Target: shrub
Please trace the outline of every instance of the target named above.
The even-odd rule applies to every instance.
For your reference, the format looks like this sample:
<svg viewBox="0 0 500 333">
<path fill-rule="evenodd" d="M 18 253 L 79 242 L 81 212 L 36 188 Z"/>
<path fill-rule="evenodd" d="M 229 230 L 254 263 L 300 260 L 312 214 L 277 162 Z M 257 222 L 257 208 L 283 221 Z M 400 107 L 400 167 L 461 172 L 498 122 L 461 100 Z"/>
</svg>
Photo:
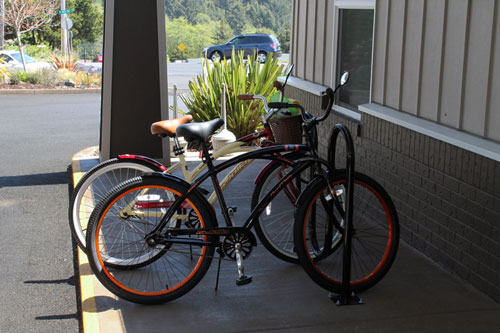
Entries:
<svg viewBox="0 0 500 333">
<path fill-rule="evenodd" d="M 59 80 L 58 74 L 56 71 L 49 69 L 42 69 L 37 72 L 38 73 L 40 78 L 40 82 L 39 83 L 46 86 L 55 86 L 58 84 Z"/>
<path fill-rule="evenodd" d="M 26 82 L 33 84 L 39 84 L 41 80 L 41 76 L 40 72 L 28 72 L 26 78 Z"/>
<path fill-rule="evenodd" d="M 77 85 L 89 87 L 94 86 L 100 86 L 101 84 L 101 77 L 102 77 L 100 73 L 95 73 L 79 72 L 77 73 L 76 74 L 76 79 L 75 81 Z"/>
<path fill-rule="evenodd" d="M 28 78 L 28 73 L 27 73 L 23 71 L 13 71 L 11 75 L 10 74 L 9 84 L 14 85 L 18 84 L 21 82 L 27 82 Z"/>
<path fill-rule="evenodd" d="M 256 94 L 265 96 L 268 98 L 277 91 L 273 85 L 277 77 L 283 73 L 284 65 L 278 65 L 278 60 L 271 56 L 267 57 L 266 61 L 263 65 L 258 62 L 255 56 L 244 59 L 243 53 L 235 55 L 234 50 L 230 61 L 225 60 L 211 64 L 206 58 L 203 62 L 203 73 L 197 76 L 194 81 L 189 82 L 190 93 L 180 96 L 195 121 L 204 121 L 220 117 L 222 84 L 226 84 L 226 100 L 227 122 L 228 129 L 238 137 L 251 133 L 261 126 L 261 116 L 265 111 L 262 101 L 241 101 L 236 98 L 240 94 Z"/>
<path fill-rule="evenodd" d="M 4 66 L 1 65 L 3 65 L 5 61 L 4 57 L 0 57 L 0 77 L 1 81 L 0 82 L 2 83 L 9 79 L 9 72 L 8 67 Z"/>
<path fill-rule="evenodd" d="M 72 71 L 74 71 L 76 67 L 76 58 L 73 58 L 70 54 L 67 58 L 63 56 L 58 55 L 52 52 L 48 60 L 52 65 L 54 69 L 58 70 L 61 69 L 66 69 Z"/>
</svg>

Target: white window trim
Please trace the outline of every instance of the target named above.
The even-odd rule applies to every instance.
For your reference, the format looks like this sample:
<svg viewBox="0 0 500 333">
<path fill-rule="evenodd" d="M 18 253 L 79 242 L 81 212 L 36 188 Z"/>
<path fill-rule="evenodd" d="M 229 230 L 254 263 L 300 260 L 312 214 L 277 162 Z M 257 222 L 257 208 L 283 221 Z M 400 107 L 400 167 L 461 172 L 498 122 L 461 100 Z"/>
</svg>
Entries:
<svg viewBox="0 0 500 333">
<path fill-rule="evenodd" d="M 375 0 L 335 0 L 334 5 L 334 14 L 335 20 L 333 25 L 334 33 L 333 31 L 334 40 L 332 44 L 332 70 L 330 82 L 331 87 L 335 85 L 337 74 L 337 70 L 338 38 L 339 28 L 338 26 L 340 9 L 371 9 L 375 10 Z M 361 114 L 357 112 L 341 106 L 339 105 L 334 105 L 332 109 L 337 113 L 355 121 L 360 122 L 361 118 Z M 371 86 L 372 82 L 370 80 L 369 99 L 371 102 Z M 372 45 L 372 70 L 373 68 L 373 43 Z M 373 28 L 373 34 L 374 32 L 374 26 Z M 374 24 L 375 26 L 375 19 Z"/>
<path fill-rule="evenodd" d="M 431 121 L 423 119 L 407 113 L 401 112 L 391 108 L 377 104 L 371 103 L 359 105 L 359 110 L 362 112 L 398 125 L 447 143 L 494 160 L 500 163 L 500 144 L 495 142 L 460 131 Z"/>
<path fill-rule="evenodd" d="M 324 96 L 325 92 L 328 87 L 309 81 L 295 77 L 290 76 L 288 79 L 287 84 L 291 86 L 317 96 Z M 277 80 L 282 83 L 284 83 L 286 78 L 287 77 L 278 77 Z"/>
</svg>

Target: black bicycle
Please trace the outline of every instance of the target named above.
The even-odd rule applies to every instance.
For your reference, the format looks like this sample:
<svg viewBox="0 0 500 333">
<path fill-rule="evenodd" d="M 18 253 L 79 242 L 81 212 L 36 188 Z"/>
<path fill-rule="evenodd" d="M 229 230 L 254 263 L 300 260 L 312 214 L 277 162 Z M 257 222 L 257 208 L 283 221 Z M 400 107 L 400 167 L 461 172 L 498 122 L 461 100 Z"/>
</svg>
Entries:
<svg viewBox="0 0 500 333">
<path fill-rule="evenodd" d="M 329 273 L 330 265 L 338 253 L 343 235 L 344 193 L 345 173 L 331 168 L 328 162 L 318 156 L 314 133 L 317 124 L 327 118 L 332 106 L 335 92 L 329 88 L 326 93 L 330 100 L 325 116 L 308 118 L 301 105 L 286 103 L 269 103 L 272 108 L 297 108 L 301 111 L 306 144 L 268 146 L 235 157 L 214 166 L 205 142 L 223 123 L 220 119 L 199 123 L 184 124 L 177 128 L 177 134 L 189 141 L 197 140 L 201 143 L 207 171 L 191 184 L 171 175 L 160 173 L 149 173 L 116 186 L 95 208 L 90 218 L 86 237 L 90 265 L 94 273 L 104 286 L 118 296 L 133 302 L 147 304 L 158 304 L 178 298 L 193 288 L 206 273 L 214 257 L 236 260 L 238 272 L 237 285 L 249 284 L 252 278 L 244 273 L 243 260 L 249 256 L 257 242 L 251 230 L 256 219 L 270 205 L 279 206 L 278 195 L 295 183 L 301 183 L 300 179 L 307 170 L 314 170 L 313 178 L 294 204 L 297 208 L 295 224 L 295 247 L 300 260 L 310 275 L 325 288 L 335 291 L 338 281 Z M 368 288 L 380 280 L 390 267 L 397 250 L 399 232 L 396 212 L 388 195 L 373 179 L 355 172 L 355 193 L 359 192 L 367 203 L 362 209 L 369 209 L 366 223 L 355 224 L 355 236 L 353 242 L 353 266 L 361 271 L 352 282 L 358 292 Z M 234 226 L 217 178 L 217 174 L 241 162 L 255 159 L 273 160 L 289 169 L 256 205 L 242 226 Z M 208 202 L 199 187 L 208 177 L 212 180 L 226 226 L 218 226 L 214 208 Z M 358 242 L 364 248 L 363 253 L 356 250 Z M 346 74 L 336 90 L 348 80 Z M 120 261 L 117 266 L 109 258 Z M 306 154 L 297 158 L 297 152 Z M 283 200 L 291 200 L 286 194 Z"/>
</svg>

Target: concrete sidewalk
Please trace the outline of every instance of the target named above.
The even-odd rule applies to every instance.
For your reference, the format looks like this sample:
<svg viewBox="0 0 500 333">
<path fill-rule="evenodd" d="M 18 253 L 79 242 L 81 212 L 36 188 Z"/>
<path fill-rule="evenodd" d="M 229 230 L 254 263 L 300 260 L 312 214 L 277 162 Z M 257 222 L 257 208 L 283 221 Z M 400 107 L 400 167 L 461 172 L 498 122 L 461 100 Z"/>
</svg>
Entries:
<svg viewBox="0 0 500 333">
<path fill-rule="evenodd" d="M 80 274 L 84 332 L 265 332 L 269 331 L 298 332 L 378 331 L 383 332 L 419 331 L 500 332 L 500 305 L 463 282 L 444 271 L 434 263 L 411 248 L 402 241 L 396 260 L 388 275 L 378 284 L 360 296 L 367 304 L 355 306 L 337 306 L 327 297 L 328 293 L 310 280 L 301 267 L 283 262 L 269 254 L 264 247 L 259 245 L 245 262 L 245 273 L 253 275 L 253 283 L 240 287 L 234 285 L 237 274 L 235 262 L 223 261 L 218 291 L 214 291 L 217 265 L 215 260 L 203 280 L 188 294 L 172 302 L 156 306 L 143 306 L 117 298 L 106 290 L 91 273 L 85 254 L 79 250 Z M 248 215 L 254 179 L 259 170 L 259 164 L 243 172 L 225 191 L 230 205 L 238 205 L 237 218 L 243 219 Z M 75 184 L 84 172 L 97 162 L 95 155 L 91 149 L 76 154 L 73 160 Z"/>
</svg>

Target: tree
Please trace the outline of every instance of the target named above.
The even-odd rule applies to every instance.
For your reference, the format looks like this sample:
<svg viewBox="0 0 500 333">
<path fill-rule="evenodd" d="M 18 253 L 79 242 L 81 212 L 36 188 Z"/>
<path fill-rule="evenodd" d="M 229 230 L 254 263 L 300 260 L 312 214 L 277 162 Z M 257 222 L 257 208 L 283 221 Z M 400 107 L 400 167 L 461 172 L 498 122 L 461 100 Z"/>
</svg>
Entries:
<svg viewBox="0 0 500 333">
<path fill-rule="evenodd" d="M 200 56 L 204 47 L 214 44 L 212 38 L 214 27 L 209 24 L 198 24 L 194 25 L 190 24 L 184 17 L 180 17 L 173 20 L 167 20 L 166 28 L 167 44 L 167 53 L 171 62 L 179 59 L 196 58 Z M 182 52 L 177 48 L 182 42 L 187 48 Z"/>
<path fill-rule="evenodd" d="M 67 3 L 74 11 L 71 17 L 74 23 L 73 28 L 74 37 L 73 38 L 79 42 L 84 42 L 82 41 L 94 43 L 103 32 L 103 14 L 101 8 L 93 2 L 95 0 L 72 0 Z"/>
<path fill-rule="evenodd" d="M 217 44 L 222 44 L 228 41 L 234 34 L 230 26 L 223 20 L 225 19 L 221 19 L 216 25 L 217 29 L 215 30 L 214 39 L 214 43 Z"/>
<path fill-rule="evenodd" d="M 26 64 L 22 46 L 21 37 L 22 34 L 39 29 L 44 26 L 51 24 L 55 15 L 56 15 L 59 3 L 57 0 L 5 0 L 5 25 L 12 27 L 15 33 L 18 43 L 19 50 L 21 55 L 24 70 L 26 71 Z"/>
</svg>

